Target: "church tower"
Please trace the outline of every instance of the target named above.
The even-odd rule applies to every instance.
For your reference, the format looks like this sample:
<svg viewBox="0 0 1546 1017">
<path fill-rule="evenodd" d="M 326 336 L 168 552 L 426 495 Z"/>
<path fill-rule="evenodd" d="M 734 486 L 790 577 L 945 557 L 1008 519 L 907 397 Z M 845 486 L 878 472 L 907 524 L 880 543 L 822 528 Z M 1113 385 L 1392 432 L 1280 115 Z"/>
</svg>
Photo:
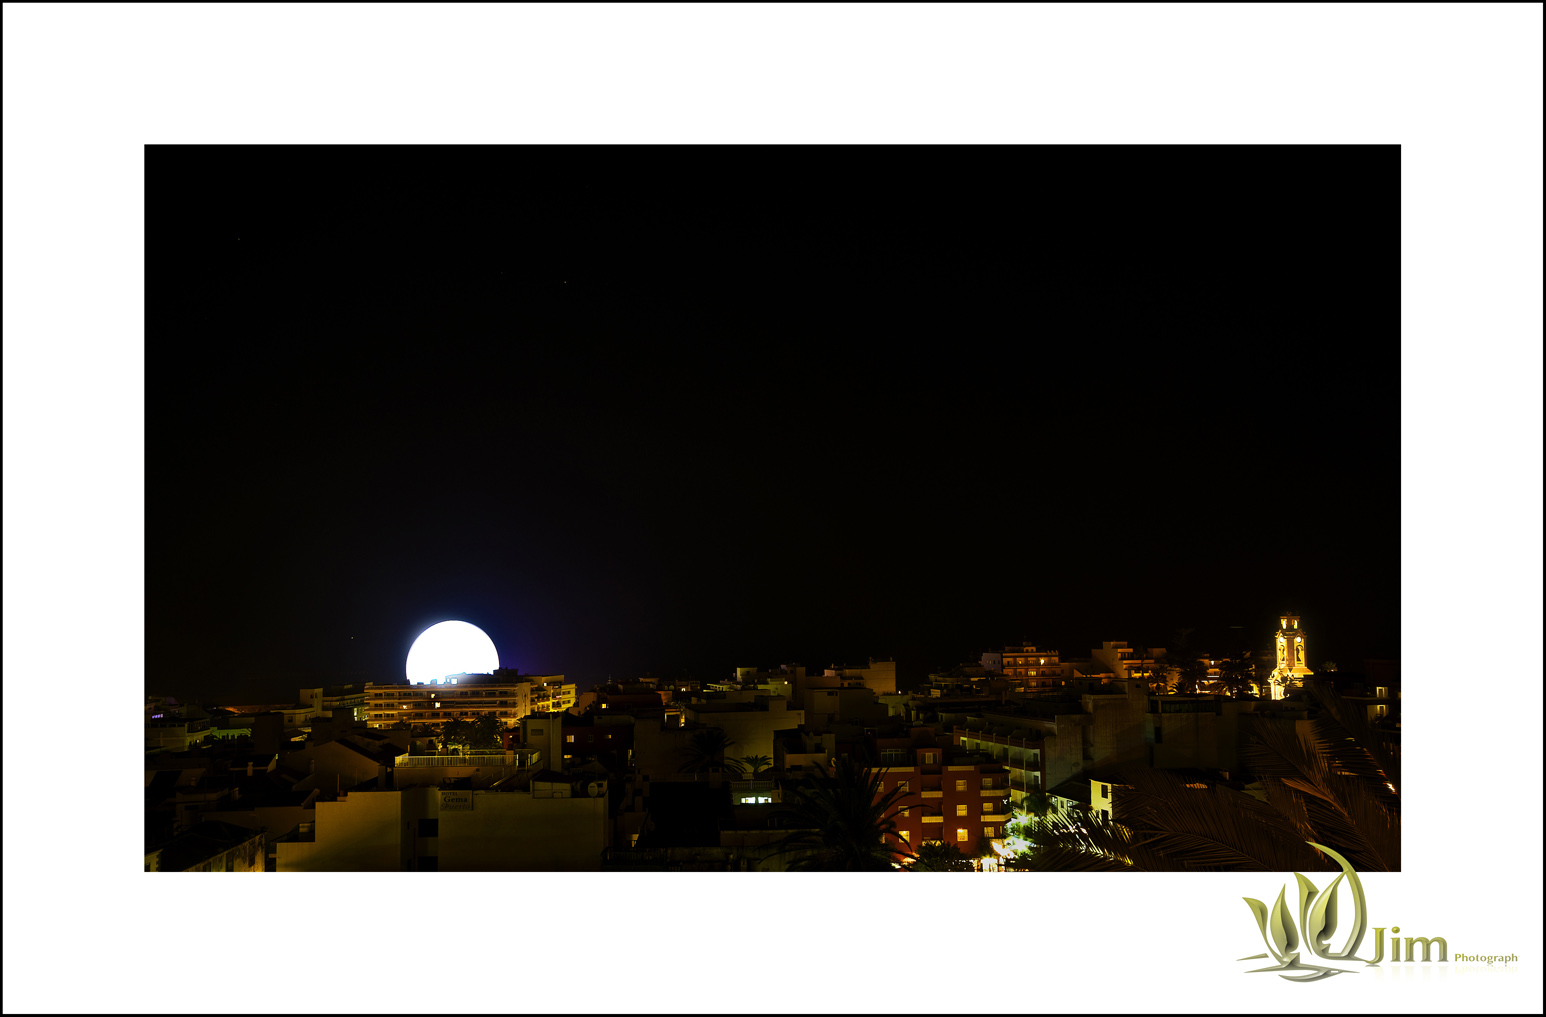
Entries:
<svg viewBox="0 0 1546 1017">
<path fill-rule="evenodd" d="M 1307 665 L 1306 647 L 1303 631 L 1300 627 L 1300 618 L 1296 615 L 1286 613 L 1280 616 L 1280 626 L 1275 634 L 1276 666 L 1269 679 L 1270 699 L 1283 699 L 1289 689 L 1300 687 L 1304 678 L 1314 674 Z"/>
</svg>

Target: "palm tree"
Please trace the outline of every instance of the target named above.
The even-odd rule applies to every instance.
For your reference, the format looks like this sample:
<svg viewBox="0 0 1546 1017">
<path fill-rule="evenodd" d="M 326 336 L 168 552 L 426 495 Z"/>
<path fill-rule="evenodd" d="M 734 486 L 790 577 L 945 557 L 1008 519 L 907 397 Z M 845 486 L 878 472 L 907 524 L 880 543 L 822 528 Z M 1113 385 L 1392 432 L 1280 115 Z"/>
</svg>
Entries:
<svg viewBox="0 0 1546 1017">
<path fill-rule="evenodd" d="M 701 773 L 715 767 L 722 767 L 737 773 L 741 770 L 739 764 L 725 760 L 725 752 L 735 744 L 721 728 L 708 727 L 695 732 L 691 737 L 689 743 L 689 758 L 681 768 L 681 772 Z"/>
<path fill-rule="evenodd" d="M 933 871 L 937 872 L 974 871 L 974 864 L 954 845 L 939 841 L 929 841 L 920 846 L 916 854 L 916 859 L 910 867 L 911 871 Z"/>
<path fill-rule="evenodd" d="M 896 834 L 895 818 L 908 792 L 897 788 L 881 793 L 881 770 L 872 771 L 844 756 L 830 772 L 818 762 L 819 777 L 807 777 L 777 811 L 778 820 L 793 830 L 774 845 L 774 855 L 796 855 L 789 868 L 798 871 L 891 871 L 899 860 L 915 857 Z"/>
<path fill-rule="evenodd" d="M 498 749 L 501 745 L 500 733 L 501 726 L 497 718 L 490 714 L 486 713 L 480 715 L 468 725 L 466 738 L 470 748 L 489 750 Z"/>
<path fill-rule="evenodd" d="M 446 720 L 440 727 L 439 734 L 442 751 L 448 755 L 452 745 L 459 745 L 465 747 L 470 733 L 470 723 L 459 719 Z"/>
<path fill-rule="evenodd" d="M 1176 673 L 1174 688 L 1176 692 L 1184 694 L 1197 693 L 1208 678 L 1208 664 L 1193 652 L 1183 650 L 1166 656 Z"/>
<path fill-rule="evenodd" d="M 1233 697 L 1249 692 L 1252 686 L 1256 684 L 1254 663 L 1249 652 L 1244 652 L 1221 662 L 1218 686 L 1227 694 Z"/>
<path fill-rule="evenodd" d="M 741 756 L 736 763 L 743 768 L 743 775 L 754 780 L 761 771 L 771 766 L 772 758 L 764 754 Z"/>
<path fill-rule="evenodd" d="M 1118 823 L 1097 814 L 1064 815 L 1038 825 L 1029 865 L 1047 871 L 1119 870 L 1132 871 L 1334 871 L 1340 867 L 1306 842 L 1321 843 L 1347 857 L 1361 871 L 1397 871 L 1400 866 L 1399 748 L 1393 732 L 1372 728 L 1355 706 L 1340 699 L 1326 683 L 1311 682 L 1306 687 L 1319 712 L 1308 731 L 1263 718 L 1245 729 L 1239 758 L 1262 785 L 1261 798 L 1224 786 L 1194 788 L 1176 774 L 1162 770 L 1131 770 L 1116 777 Z"/>
</svg>

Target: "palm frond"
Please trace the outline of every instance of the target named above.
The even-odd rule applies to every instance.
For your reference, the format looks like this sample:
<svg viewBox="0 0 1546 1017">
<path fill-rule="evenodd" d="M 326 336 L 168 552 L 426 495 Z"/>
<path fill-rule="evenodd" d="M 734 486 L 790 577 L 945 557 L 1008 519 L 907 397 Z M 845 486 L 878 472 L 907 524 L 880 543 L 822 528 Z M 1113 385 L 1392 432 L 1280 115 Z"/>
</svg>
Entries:
<svg viewBox="0 0 1546 1017">
<path fill-rule="evenodd" d="M 1123 825 L 1128 827 L 1151 854 L 1164 860 L 1162 871 L 1287 871 L 1294 868 L 1318 869 L 1324 867 L 1319 855 L 1306 846 L 1298 828 L 1265 802 L 1227 787 L 1191 788 L 1179 775 L 1163 770 L 1136 770 L 1113 777 L 1117 787 L 1116 807 Z"/>
<path fill-rule="evenodd" d="M 780 822 L 794 829 L 774 845 L 774 855 L 798 855 L 789 868 L 852 871 L 890 871 L 897 859 L 912 857 L 911 851 L 895 834 L 900 799 L 906 794 L 895 789 L 882 795 L 879 790 L 879 773 L 867 774 L 860 764 L 844 759 L 830 772 L 818 764 L 819 778 L 807 778 L 775 813 Z"/>
<path fill-rule="evenodd" d="M 1345 855 L 1356 868 L 1365 871 L 1394 871 L 1400 868 L 1400 798 L 1386 786 L 1378 771 L 1360 772 L 1345 769 L 1346 753 L 1336 753 L 1326 735 L 1340 729 L 1301 724 L 1290 730 L 1285 724 L 1267 723 L 1255 725 L 1241 750 L 1241 761 L 1259 777 L 1273 808 L 1313 834 L 1310 838 Z"/>
</svg>

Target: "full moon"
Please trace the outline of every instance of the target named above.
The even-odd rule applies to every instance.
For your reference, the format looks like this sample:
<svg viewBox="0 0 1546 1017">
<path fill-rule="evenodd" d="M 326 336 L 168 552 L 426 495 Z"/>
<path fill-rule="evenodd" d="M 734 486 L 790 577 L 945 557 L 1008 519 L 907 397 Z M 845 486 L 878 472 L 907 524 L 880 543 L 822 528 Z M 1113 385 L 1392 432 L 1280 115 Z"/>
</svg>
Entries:
<svg viewBox="0 0 1546 1017">
<path fill-rule="evenodd" d="M 436 624 L 422 632 L 412 644 L 406 660 L 406 674 L 410 684 L 439 683 L 452 674 L 489 674 L 499 668 L 499 657 L 495 646 L 489 636 L 476 626 L 462 621 L 445 621 Z"/>
</svg>

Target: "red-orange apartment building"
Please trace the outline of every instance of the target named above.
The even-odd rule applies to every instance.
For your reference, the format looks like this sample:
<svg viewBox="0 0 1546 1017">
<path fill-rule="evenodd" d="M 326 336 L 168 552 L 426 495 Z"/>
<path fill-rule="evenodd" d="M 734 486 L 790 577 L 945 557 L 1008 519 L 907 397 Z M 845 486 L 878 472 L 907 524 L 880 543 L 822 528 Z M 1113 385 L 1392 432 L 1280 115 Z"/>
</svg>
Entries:
<svg viewBox="0 0 1546 1017">
<path fill-rule="evenodd" d="M 1008 818 L 1009 776 L 1006 767 L 979 753 L 967 753 L 951 744 L 939 745 L 931 728 L 918 726 L 907 736 L 874 739 L 872 749 L 879 764 L 869 772 L 880 776 L 879 796 L 901 786 L 905 792 L 898 802 L 901 810 L 895 817 L 897 831 L 891 842 L 900 848 L 902 842 L 914 851 L 930 840 L 953 844 L 969 857 L 974 856 L 980 841 L 1002 839 Z"/>
</svg>

